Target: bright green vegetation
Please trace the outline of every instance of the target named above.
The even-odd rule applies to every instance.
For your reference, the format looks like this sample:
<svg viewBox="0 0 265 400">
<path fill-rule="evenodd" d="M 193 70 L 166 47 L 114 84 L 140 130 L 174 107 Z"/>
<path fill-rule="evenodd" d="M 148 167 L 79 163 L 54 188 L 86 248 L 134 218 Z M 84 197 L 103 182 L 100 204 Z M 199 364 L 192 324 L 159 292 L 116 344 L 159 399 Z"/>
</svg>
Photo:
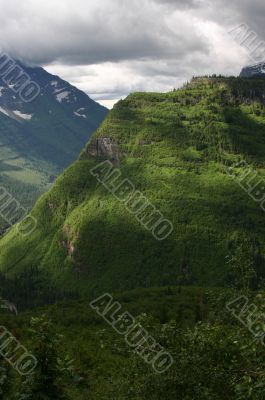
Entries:
<svg viewBox="0 0 265 400">
<path fill-rule="evenodd" d="M 260 176 L 264 176 L 265 128 L 265 112 L 262 95 L 265 85 L 264 80 L 229 78 L 196 79 L 181 90 L 165 94 L 147 93 L 134 93 L 117 105 L 94 135 L 91 143 L 76 162 L 59 177 L 52 189 L 38 201 L 32 213 L 38 220 L 38 227 L 34 233 L 25 238 L 20 237 L 14 229 L 0 241 L 0 260 L 2 272 L 11 278 L 33 268 L 46 276 L 57 294 L 61 291 L 80 294 L 97 293 L 106 290 L 123 290 L 139 287 L 164 286 L 170 284 L 220 286 L 230 284 L 235 280 L 233 267 L 228 261 L 243 241 L 247 241 L 249 250 L 248 256 L 254 263 L 256 274 L 251 283 L 255 289 L 264 277 L 264 212 L 226 173 L 227 166 L 242 159 L 259 171 Z M 159 242 L 125 209 L 124 205 L 114 198 L 90 173 L 90 169 L 109 157 L 107 152 L 100 158 L 92 156 L 91 145 L 100 137 L 109 138 L 121 154 L 120 168 L 124 179 L 128 178 L 174 225 L 174 231 L 167 239 Z"/>
</svg>

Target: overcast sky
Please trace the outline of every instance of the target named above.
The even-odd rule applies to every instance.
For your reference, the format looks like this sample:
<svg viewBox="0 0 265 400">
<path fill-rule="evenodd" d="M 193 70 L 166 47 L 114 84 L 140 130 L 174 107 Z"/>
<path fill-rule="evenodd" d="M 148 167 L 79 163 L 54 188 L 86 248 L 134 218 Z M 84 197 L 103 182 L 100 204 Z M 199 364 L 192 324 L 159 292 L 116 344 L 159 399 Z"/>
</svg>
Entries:
<svg viewBox="0 0 265 400">
<path fill-rule="evenodd" d="M 228 33 L 236 25 L 244 23 L 257 33 L 261 40 L 265 40 L 264 16 L 265 10 L 265 0 L 44 0 L 0 0 L 1 11 L 0 16 L 0 24 L 1 28 L 0 45 L 3 50 L 7 51 L 13 56 L 32 63 L 44 66 L 49 72 L 59 75 L 84 91 L 94 99 L 110 108 L 117 101 L 133 91 L 168 91 L 188 80 L 195 75 L 219 73 L 238 75 L 242 66 L 251 62 L 247 51 L 234 41 Z"/>
</svg>

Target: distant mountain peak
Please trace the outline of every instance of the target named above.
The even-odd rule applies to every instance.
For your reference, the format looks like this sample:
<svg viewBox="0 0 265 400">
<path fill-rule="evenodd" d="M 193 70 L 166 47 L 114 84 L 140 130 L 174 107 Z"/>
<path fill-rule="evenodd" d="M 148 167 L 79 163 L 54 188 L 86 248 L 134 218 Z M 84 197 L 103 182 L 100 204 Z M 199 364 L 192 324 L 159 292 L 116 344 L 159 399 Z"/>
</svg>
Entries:
<svg viewBox="0 0 265 400">
<path fill-rule="evenodd" d="M 39 88 L 39 94 L 31 102 L 24 102 L 17 89 L 18 79 L 15 71 L 12 77 L 12 72 L 8 74 L 8 79 L 5 78 L 3 71 L 1 71 L 0 78 L 0 125 L 2 121 L 20 123 L 22 131 L 19 132 L 23 138 L 24 146 L 24 151 L 29 152 L 33 149 L 38 152 L 41 157 L 48 161 L 57 162 L 62 166 L 66 166 L 76 158 L 83 147 L 87 142 L 91 134 L 95 131 L 109 111 L 104 107 L 92 100 L 88 95 L 58 76 L 49 73 L 41 67 L 28 66 L 20 61 L 11 60 L 18 64 L 29 77 Z M 0 131 L 0 143 L 5 135 L 12 137 L 11 132 L 6 132 L 1 135 Z"/>
<path fill-rule="evenodd" d="M 0 56 L 0 186 L 6 186 L 11 193 L 16 192 L 16 198 L 26 206 L 31 207 L 37 196 L 47 188 L 58 173 L 76 159 L 94 131 L 98 128 L 108 113 L 107 109 L 94 101 L 85 93 L 59 77 L 51 74 L 41 67 L 36 67 L 13 59 L 5 55 Z M 29 81 L 35 88 L 34 96 L 25 97 L 29 91 L 30 86 Z"/>
<path fill-rule="evenodd" d="M 259 63 L 247 66 L 243 68 L 240 74 L 240 77 L 255 77 L 253 76 L 265 77 L 265 62 L 260 62 L 262 63 Z"/>
</svg>

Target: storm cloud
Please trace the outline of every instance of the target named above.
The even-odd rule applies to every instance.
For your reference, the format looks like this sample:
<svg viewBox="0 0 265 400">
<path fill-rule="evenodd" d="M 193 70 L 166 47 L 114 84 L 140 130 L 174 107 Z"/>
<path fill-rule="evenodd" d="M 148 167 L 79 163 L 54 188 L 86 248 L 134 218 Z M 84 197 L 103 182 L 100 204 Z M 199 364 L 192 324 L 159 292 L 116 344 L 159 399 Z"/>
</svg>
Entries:
<svg viewBox="0 0 265 400">
<path fill-rule="evenodd" d="M 245 0 L 236 0 L 232 2 L 227 0 L 102 0 L 45 0 L 13 0 L 9 2 L 0 0 L 1 11 L 0 18 L 1 30 L 0 47 L 14 57 L 35 65 L 43 65 L 50 71 L 60 75 L 85 91 L 94 98 L 108 105 L 136 90 L 169 90 L 196 75 L 216 73 L 229 74 L 238 74 L 242 66 L 249 61 L 247 51 L 234 42 L 227 32 L 239 23 L 245 23 L 258 34 L 262 41 L 265 36 L 263 24 L 264 3 L 259 0 L 249 2 Z"/>
</svg>

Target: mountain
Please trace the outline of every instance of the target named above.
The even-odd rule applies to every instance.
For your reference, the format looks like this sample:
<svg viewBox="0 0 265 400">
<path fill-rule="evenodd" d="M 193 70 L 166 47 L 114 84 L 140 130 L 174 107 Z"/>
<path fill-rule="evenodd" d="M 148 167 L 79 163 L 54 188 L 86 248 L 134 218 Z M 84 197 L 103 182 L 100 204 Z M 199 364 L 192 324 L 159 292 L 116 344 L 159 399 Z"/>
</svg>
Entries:
<svg viewBox="0 0 265 400">
<path fill-rule="evenodd" d="M 51 289 L 57 296 L 60 292 L 78 294 L 103 293 L 107 291 L 170 285 L 225 286 L 237 281 L 237 268 L 246 268 L 252 286 L 256 288 L 265 276 L 264 213 L 258 202 L 249 195 L 231 175 L 229 167 L 235 168 L 235 175 L 253 169 L 255 185 L 265 176 L 265 110 L 264 105 L 265 83 L 264 79 L 228 78 L 195 78 L 181 89 L 168 93 L 135 93 L 117 104 L 94 134 L 76 162 L 71 165 L 56 181 L 51 190 L 39 199 L 31 214 L 37 221 L 37 228 L 25 237 L 15 227 L 0 240 L 0 261 L 1 271 L 5 279 L 18 279 L 17 284 L 32 294 L 37 286 L 39 296 L 52 298 Z M 145 221 L 148 229 L 139 221 L 149 215 L 133 212 L 133 205 L 125 202 L 124 195 L 133 189 L 142 193 L 158 213 L 173 226 L 166 237 L 160 237 L 165 234 L 150 228 L 151 220 Z M 111 164 L 114 168 L 112 177 L 104 178 Z M 124 179 L 126 185 L 112 193 Z"/>
<path fill-rule="evenodd" d="M 58 175 L 60 171 L 74 161 L 94 130 L 98 127 L 107 114 L 108 110 L 91 99 L 84 93 L 59 77 L 50 74 L 41 67 L 31 67 L 10 59 L 1 57 L 0 62 L 0 184 L 17 196 L 19 201 L 30 206 L 40 193 L 47 189 L 47 185 Z M 34 83 L 37 90 L 36 96 L 25 98 L 28 90 L 18 91 L 19 81 L 19 70 L 23 72 Z M 7 74 L 9 66 L 13 64 L 14 70 Z M 33 89 L 29 86 L 29 92 Z"/>
<path fill-rule="evenodd" d="M 262 63 L 258 63 L 253 65 L 244 67 L 241 72 L 240 75 L 242 77 L 264 77 L 265 75 L 265 64 L 263 61 Z"/>
</svg>

